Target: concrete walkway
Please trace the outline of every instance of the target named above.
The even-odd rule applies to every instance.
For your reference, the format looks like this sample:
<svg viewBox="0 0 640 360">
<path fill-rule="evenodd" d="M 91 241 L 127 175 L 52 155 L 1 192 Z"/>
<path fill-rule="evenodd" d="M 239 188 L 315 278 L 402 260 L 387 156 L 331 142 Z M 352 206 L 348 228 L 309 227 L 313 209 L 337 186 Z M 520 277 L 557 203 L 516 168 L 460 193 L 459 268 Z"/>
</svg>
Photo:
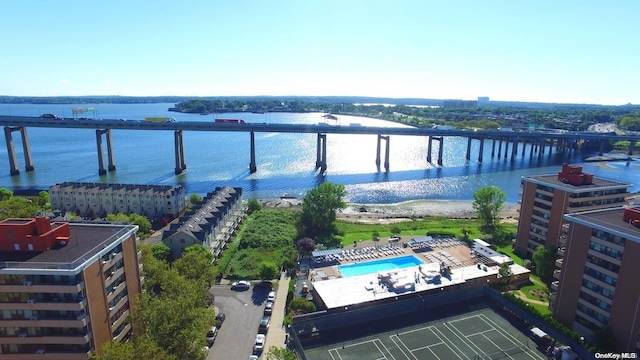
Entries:
<svg viewBox="0 0 640 360">
<path fill-rule="evenodd" d="M 269 348 L 273 346 L 281 348 L 286 347 L 286 332 L 283 326 L 283 322 L 285 314 L 285 310 L 288 288 L 290 277 L 283 271 L 278 282 L 278 287 L 271 317 L 271 323 L 267 335 L 263 354 L 260 358 L 265 358 L 264 354 L 268 352 Z"/>
</svg>

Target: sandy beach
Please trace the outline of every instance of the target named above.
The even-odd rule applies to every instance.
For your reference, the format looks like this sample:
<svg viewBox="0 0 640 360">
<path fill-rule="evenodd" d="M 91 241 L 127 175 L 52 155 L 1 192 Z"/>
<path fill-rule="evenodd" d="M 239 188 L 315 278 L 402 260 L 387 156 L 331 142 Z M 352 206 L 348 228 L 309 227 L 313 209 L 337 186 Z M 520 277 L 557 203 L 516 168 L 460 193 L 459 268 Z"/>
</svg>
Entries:
<svg viewBox="0 0 640 360">
<path fill-rule="evenodd" d="M 471 200 L 467 201 L 459 200 L 413 200 L 404 202 L 392 204 L 361 204 L 349 203 L 347 207 L 338 213 L 338 219 L 348 221 L 368 223 L 391 223 L 401 221 L 406 221 L 416 217 L 435 216 L 441 216 L 451 218 L 472 218 L 476 217 L 476 213 L 473 209 Z M 262 207 L 269 208 L 297 209 L 301 207 L 302 199 L 270 199 L 268 200 L 261 200 Z M 506 222 L 517 222 L 519 205 L 515 203 L 505 203 L 499 216 Z"/>
</svg>

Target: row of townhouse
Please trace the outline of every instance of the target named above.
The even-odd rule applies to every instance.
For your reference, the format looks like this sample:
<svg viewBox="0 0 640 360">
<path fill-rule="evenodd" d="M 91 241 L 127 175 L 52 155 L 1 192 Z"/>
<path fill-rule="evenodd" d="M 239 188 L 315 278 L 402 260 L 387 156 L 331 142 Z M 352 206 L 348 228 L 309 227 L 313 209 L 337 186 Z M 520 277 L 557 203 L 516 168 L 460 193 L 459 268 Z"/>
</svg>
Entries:
<svg viewBox="0 0 640 360">
<path fill-rule="evenodd" d="M 205 246 L 210 252 L 214 254 L 216 259 L 220 257 L 222 251 L 230 240 L 233 233 L 239 225 L 244 217 L 245 211 L 242 199 L 242 188 L 224 187 L 219 187 L 205 196 L 200 203 L 196 204 L 191 210 L 172 222 L 162 236 L 162 242 L 170 248 L 174 259 L 179 258 L 186 247 L 197 244 Z"/>
<path fill-rule="evenodd" d="M 180 185 L 152 185 L 118 184 L 70 182 L 53 185 L 49 190 L 52 208 L 60 210 L 64 212 L 69 211 L 88 218 L 105 217 L 109 214 L 123 213 L 128 214 L 139 214 L 153 220 L 167 219 L 172 220 L 184 212 L 187 204 L 186 190 Z"/>
</svg>

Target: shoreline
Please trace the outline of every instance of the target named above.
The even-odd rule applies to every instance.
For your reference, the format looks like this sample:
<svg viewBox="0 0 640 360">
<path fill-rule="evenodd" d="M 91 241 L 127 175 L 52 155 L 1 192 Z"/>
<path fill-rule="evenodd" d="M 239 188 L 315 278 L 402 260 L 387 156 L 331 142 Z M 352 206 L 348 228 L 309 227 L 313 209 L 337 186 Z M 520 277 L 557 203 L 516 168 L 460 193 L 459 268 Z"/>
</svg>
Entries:
<svg viewBox="0 0 640 360">
<path fill-rule="evenodd" d="M 402 202 L 389 204 L 369 204 L 347 203 L 347 207 L 336 214 L 339 220 L 360 222 L 391 223 L 401 221 L 407 221 L 417 217 L 438 216 L 453 218 L 471 219 L 476 217 L 476 211 L 472 208 L 473 200 L 411 200 Z M 266 199 L 259 201 L 263 208 L 301 210 L 302 199 Z M 519 214 L 519 204 L 510 202 L 504 204 L 500 217 L 504 222 L 516 222 Z"/>
</svg>

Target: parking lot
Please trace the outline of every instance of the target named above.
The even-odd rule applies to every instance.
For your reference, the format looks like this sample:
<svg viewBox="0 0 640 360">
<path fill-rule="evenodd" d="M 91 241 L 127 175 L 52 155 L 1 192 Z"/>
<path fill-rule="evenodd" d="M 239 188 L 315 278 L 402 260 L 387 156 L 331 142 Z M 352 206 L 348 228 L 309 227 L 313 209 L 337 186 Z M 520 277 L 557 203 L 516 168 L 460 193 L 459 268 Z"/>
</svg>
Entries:
<svg viewBox="0 0 640 360">
<path fill-rule="evenodd" d="M 263 313 L 264 306 L 270 289 L 252 286 L 247 290 L 232 290 L 229 285 L 216 285 L 211 287 L 210 292 L 215 295 L 214 305 L 227 317 L 219 331 L 216 339 L 209 352 L 208 360 L 238 359 L 243 360 L 248 358 L 253 352 L 253 347 Z"/>
</svg>

